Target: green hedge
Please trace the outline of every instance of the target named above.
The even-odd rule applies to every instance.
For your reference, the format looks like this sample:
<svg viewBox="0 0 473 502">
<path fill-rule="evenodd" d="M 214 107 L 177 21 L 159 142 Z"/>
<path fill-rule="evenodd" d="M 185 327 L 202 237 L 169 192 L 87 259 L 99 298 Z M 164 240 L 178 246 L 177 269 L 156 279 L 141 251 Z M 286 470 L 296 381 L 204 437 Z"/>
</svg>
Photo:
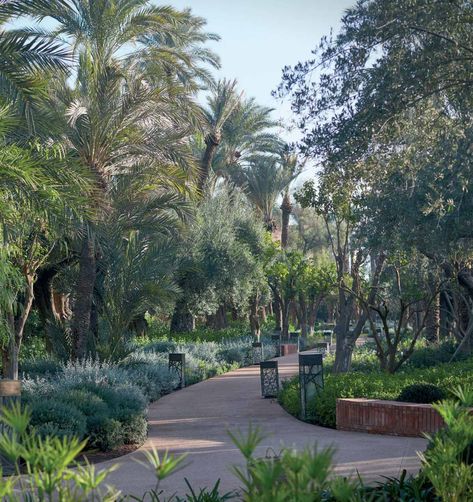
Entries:
<svg viewBox="0 0 473 502">
<path fill-rule="evenodd" d="M 315 398 L 310 407 L 314 409 L 315 423 L 329 427 L 336 427 L 336 398 L 369 398 L 395 400 L 405 387 L 422 382 L 435 385 L 447 392 L 460 385 L 473 385 L 473 358 L 462 362 L 441 364 L 434 367 L 412 369 L 408 368 L 401 372 L 393 375 L 382 373 L 377 371 L 365 372 L 356 371 L 345 374 L 327 374 L 325 380 L 325 387 Z M 284 384 L 280 393 L 279 400 L 281 404 L 287 411 L 295 416 L 299 415 L 298 379 L 295 377 Z"/>
</svg>

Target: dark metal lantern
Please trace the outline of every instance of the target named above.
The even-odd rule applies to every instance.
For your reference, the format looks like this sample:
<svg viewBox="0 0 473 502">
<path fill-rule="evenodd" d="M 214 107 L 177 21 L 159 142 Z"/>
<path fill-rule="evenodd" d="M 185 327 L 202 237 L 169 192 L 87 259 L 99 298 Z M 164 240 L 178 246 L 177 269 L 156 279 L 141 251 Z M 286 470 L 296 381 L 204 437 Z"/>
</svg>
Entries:
<svg viewBox="0 0 473 502">
<path fill-rule="evenodd" d="M 262 362 L 263 360 L 263 347 L 261 342 L 253 342 L 252 345 L 252 358 L 253 364 L 258 364 Z"/>
<path fill-rule="evenodd" d="M 277 397 L 279 390 L 279 386 L 278 361 L 265 361 L 260 363 L 261 392 L 262 392 L 262 398 Z"/>
<path fill-rule="evenodd" d="M 308 411 L 308 404 L 324 386 L 323 369 L 323 354 L 309 353 L 311 354 L 299 354 L 299 379 L 301 399 L 301 417 L 304 421 L 310 418 Z"/>
<path fill-rule="evenodd" d="M 178 388 L 185 388 L 185 353 L 169 353 L 169 371 L 178 375 L 179 381 Z"/>
</svg>

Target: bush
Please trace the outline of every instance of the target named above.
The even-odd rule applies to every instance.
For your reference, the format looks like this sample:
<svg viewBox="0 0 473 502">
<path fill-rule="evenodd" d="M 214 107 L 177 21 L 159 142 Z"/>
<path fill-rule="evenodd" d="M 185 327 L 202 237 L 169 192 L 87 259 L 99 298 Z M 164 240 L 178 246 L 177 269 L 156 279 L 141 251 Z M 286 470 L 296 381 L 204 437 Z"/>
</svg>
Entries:
<svg viewBox="0 0 473 502">
<path fill-rule="evenodd" d="M 154 401 L 175 389 L 178 383 L 177 377 L 168 371 L 168 355 L 164 354 L 152 352 L 139 351 L 131 354 L 120 363 L 120 366 L 126 369 L 130 376 L 130 380 L 136 383 L 140 388 L 149 401 Z"/>
<path fill-rule="evenodd" d="M 55 397 L 57 400 L 74 407 L 84 414 L 87 417 L 94 417 L 92 416 L 107 414 L 109 410 L 107 404 L 100 397 L 93 393 L 83 389 L 73 389 L 58 393 Z"/>
<path fill-rule="evenodd" d="M 41 400 L 33 403 L 31 418 L 31 424 L 40 435 L 44 436 L 52 434 L 62 437 L 66 436 L 71 437 L 75 436 L 79 438 L 83 438 L 86 432 L 86 416 L 75 407 L 50 398 Z"/>
<path fill-rule="evenodd" d="M 278 396 L 278 400 L 282 407 L 289 413 L 294 416 L 299 417 L 301 414 L 301 408 L 299 387 L 298 378 L 294 378 L 286 380 L 282 381 L 282 386 Z"/>
<path fill-rule="evenodd" d="M 118 421 L 110 418 L 108 411 L 107 412 L 95 415 L 88 418 L 88 431 L 89 443 L 91 447 L 100 449 L 102 451 L 107 451 L 115 449 L 124 443 L 124 438 L 123 425 Z"/>
<path fill-rule="evenodd" d="M 125 444 L 140 444 L 144 443 L 147 437 L 148 427 L 147 421 L 145 417 L 141 415 L 134 415 L 124 422 L 122 426 L 123 440 Z"/>
<path fill-rule="evenodd" d="M 368 398 L 375 399 L 396 400 L 405 387 L 423 382 L 435 385 L 444 391 L 448 395 L 450 389 L 463 385 L 473 385 L 473 358 L 462 362 L 449 364 L 443 364 L 428 368 L 417 369 L 407 368 L 397 374 L 388 374 L 378 371 L 364 373 L 355 371 L 347 374 L 326 374 L 324 389 L 319 392 L 310 405 L 315 407 L 314 423 L 329 427 L 336 427 L 336 398 Z M 297 377 L 292 381 L 297 383 Z M 283 396 L 280 401 L 284 402 Z"/>
<path fill-rule="evenodd" d="M 450 361 L 458 344 L 452 341 L 448 341 L 437 345 L 430 345 L 423 347 L 417 348 L 410 357 L 406 364 L 414 368 L 425 368 L 434 366 L 442 363 L 446 363 Z M 457 362 L 467 357 L 460 353 L 457 357 Z"/>
<path fill-rule="evenodd" d="M 398 401 L 412 403 L 431 404 L 445 399 L 447 396 L 446 392 L 437 386 L 432 384 L 424 383 L 419 383 L 417 384 L 409 385 L 402 390 L 397 399 Z"/>
<path fill-rule="evenodd" d="M 25 361 L 20 365 L 21 372 L 31 377 L 47 375 L 55 375 L 59 373 L 62 368 L 61 363 L 55 360 L 51 359 L 44 358 L 42 359 L 33 359 Z"/>
<path fill-rule="evenodd" d="M 100 397 L 108 406 L 110 417 L 119 421 L 125 421 L 136 415 L 144 416 L 147 406 L 147 400 L 139 388 L 131 385 L 122 385 L 114 387 L 89 383 L 85 388 L 89 391 Z"/>
</svg>

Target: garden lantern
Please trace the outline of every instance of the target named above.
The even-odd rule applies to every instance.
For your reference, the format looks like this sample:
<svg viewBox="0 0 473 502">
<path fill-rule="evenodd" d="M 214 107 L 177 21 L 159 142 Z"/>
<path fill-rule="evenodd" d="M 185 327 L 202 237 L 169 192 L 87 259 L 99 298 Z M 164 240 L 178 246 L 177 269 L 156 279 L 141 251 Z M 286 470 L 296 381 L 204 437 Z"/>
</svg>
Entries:
<svg viewBox="0 0 473 502">
<path fill-rule="evenodd" d="M 261 386 L 262 398 L 277 397 L 279 390 L 278 361 L 264 361 L 260 363 L 260 370 Z"/>
<path fill-rule="evenodd" d="M 263 360 L 263 347 L 261 342 L 253 342 L 252 345 L 252 356 L 253 364 L 258 364 L 262 362 Z"/>
<path fill-rule="evenodd" d="M 323 354 L 309 353 L 311 354 L 299 354 L 299 379 L 301 398 L 301 418 L 305 420 L 309 418 L 308 409 L 308 404 L 323 387 L 324 386 L 323 373 Z"/>
<path fill-rule="evenodd" d="M 273 334 L 271 337 L 273 343 L 275 347 L 275 351 L 276 353 L 275 357 L 280 357 L 281 353 L 281 349 L 280 345 L 281 341 L 280 338 L 280 334 Z"/>
<path fill-rule="evenodd" d="M 178 376 L 179 380 L 178 388 L 185 388 L 185 353 L 169 353 L 169 371 L 176 374 Z"/>
</svg>

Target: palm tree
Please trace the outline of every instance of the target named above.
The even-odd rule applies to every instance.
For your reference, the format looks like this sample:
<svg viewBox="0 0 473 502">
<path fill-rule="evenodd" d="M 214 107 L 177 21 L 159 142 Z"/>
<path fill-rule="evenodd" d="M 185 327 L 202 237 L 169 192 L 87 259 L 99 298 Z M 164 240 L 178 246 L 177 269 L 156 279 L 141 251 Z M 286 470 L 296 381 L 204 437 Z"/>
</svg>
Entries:
<svg viewBox="0 0 473 502">
<path fill-rule="evenodd" d="M 288 245 L 289 222 L 293 207 L 290 198 L 289 186 L 290 181 L 285 188 L 281 206 L 280 207 L 282 213 L 281 236 L 281 246 L 284 250 Z M 286 151 L 281 156 L 281 161 L 282 170 L 287 174 L 291 181 L 297 177 L 300 173 L 303 165 L 299 163 L 297 155 Z"/>
<path fill-rule="evenodd" d="M 250 158 L 261 153 L 269 154 L 281 151 L 284 145 L 272 129 L 278 124 L 270 117 L 274 109 L 258 105 L 252 97 L 248 99 L 241 99 L 240 104 L 236 107 L 223 126 L 221 147 L 217 150 L 214 161 L 214 170 L 218 176 L 229 177 L 230 171 Z"/>
<path fill-rule="evenodd" d="M 131 56 L 122 55 L 131 43 L 152 42 L 152 36 L 161 30 L 163 37 L 176 32 L 175 26 L 192 19 L 189 13 L 181 13 L 169 7 L 150 6 L 148 0 L 98 0 L 93 2 L 65 0 L 12 1 L 16 13 L 29 14 L 39 20 L 51 16 L 58 24 L 55 34 L 70 40 L 71 48 L 78 60 L 76 85 L 71 89 L 65 81 L 57 83 L 51 104 L 58 113 L 57 121 L 62 121 L 65 148 L 74 153 L 95 179 L 98 196 L 94 202 L 99 208 L 97 216 L 84 227 L 79 259 L 79 269 L 76 287 L 72 328 L 76 358 L 84 357 L 90 326 L 99 251 L 98 232 L 111 205 L 110 192 L 117 176 L 123 173 L 136 172 L 144 166 L 154 169 L 156 178 L 162 185 L 169 184 L 183 192 L 187 191 L 186 174 L 195 169 L 187 137 L 190 133 L 187 116 L 173 98 L 173 89 L 154 85 L 142 64 L 133 64 Z M 181 68 L 185 66 L 182 62 L 175 74 L 182 74 Z M 138 57 L 142 57 L 144 52 L 138 52 Z"/>
<path fill-rule="evenodd" d="M 66 72 L 71 59 L 71 54 L 64 46 L 53 38 L 41 32 L 36 33 L 32 31 L 19 29 L 13 30 L 5 30 L 5 24 L 10 19 L 9 4 L 1 6 L 0 16 L 0 104 L 8 104 L 23 116 L 29 119 L 29 126 L 35 125 L 32 119 L 35 107 L 40 99 L 46 97 L 47 79 L 43 77 L 46 72 Z"/>
<path fill-rule="evenodd" d="M 209 176 L 212 171 L 213 161 L 218 148 L 222 140 L 222 130 L 225 124 L 235 110 L 240 104 L 242 95 L 237 92 L 237 84 L 235 80 L 231 81 L 223 80 L 218 83 L 214 91 L 208 99 L 208 109 L 206 110 L 207 130 L 205 137 L 205 148 L 201 163 L 201 170 L 198 182 L 199 191 L 203 191 Z"/>
<path fill-rule="evenodd" d="M 232 179 L 235 183 L 243 188 L 249 200 L 260 213 L 264 223 L 268 231 L 272 231 L 276 228 L 276 224 L 273 218 L 273 211 L 278 197 L 287 190 L 291 182 L 299 175 L 301 167 L 295 160 L 283 153 L 278 156 L 261 154 L 250 158 L 247 164 L 241 165 L 232 171 L 231 175 Z"/>
</svg>

